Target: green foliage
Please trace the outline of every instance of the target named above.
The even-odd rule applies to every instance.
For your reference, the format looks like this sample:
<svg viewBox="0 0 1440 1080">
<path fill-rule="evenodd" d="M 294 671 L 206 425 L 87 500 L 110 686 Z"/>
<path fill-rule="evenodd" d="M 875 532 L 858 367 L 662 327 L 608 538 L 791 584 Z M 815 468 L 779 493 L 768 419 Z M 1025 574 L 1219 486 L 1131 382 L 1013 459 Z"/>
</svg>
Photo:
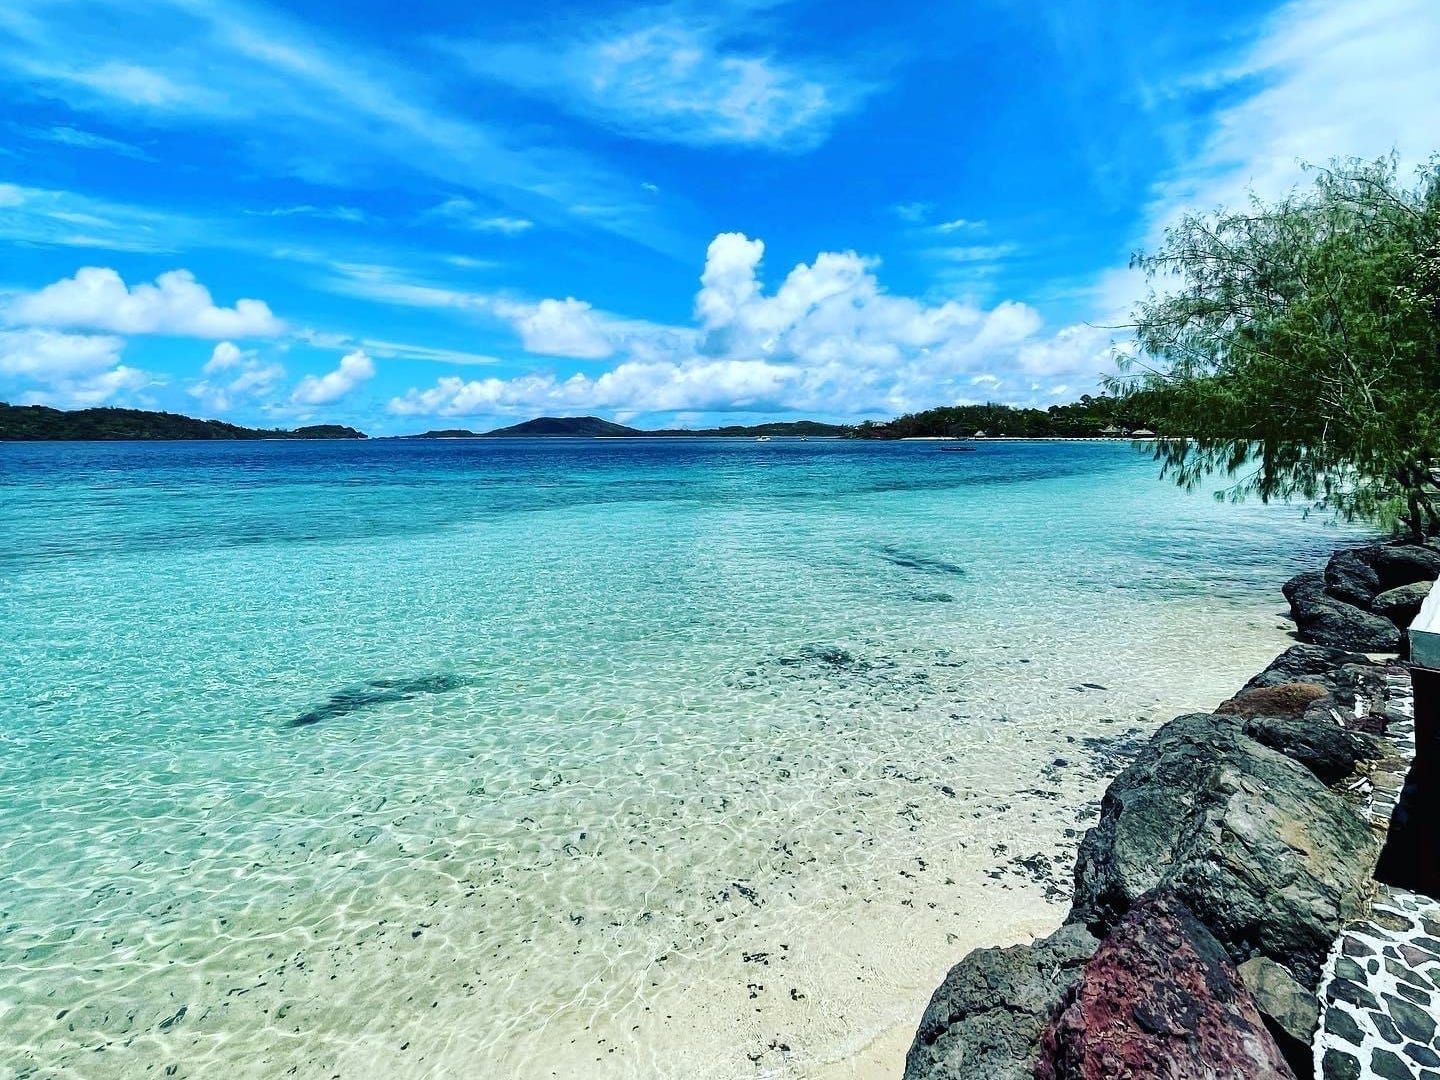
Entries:
<svg viewBox="0 0 1440 1080">
<path fill-rule="evenodd" d="M 857 438 L 886 439 L 925 437 L 969 437 L 982 430 L 986 435 L 1027 438 L 1066 437 L 1096 437 L 1141 429 L 1157 430 L 1158 412 L 1152 407 L 1151 394 L 1140 390 L 1121 397 L 1083 395 L 1077 403 L 1052 406 L 1048 409 L 1020 408 L 999 404 L 946 406 L 910 414 L 882 423 L 866 421 L 851 432 Z"/>
<path fill-rule="evenodd" d="M 1412 189 L 1400 183 L 1394 161 L 1351 161 L 1316 170 L 1312 187 L 1271 205 L 1252 198 L 1247 209 L 1189 216 L 1167 231 L 1158 252 L 1135 256 L 1153 286 L 1134 318 L 1139 355 L 1119 358 L 1131 374 L 1112 382 L 1112 390 L 1147 393 L 1166 432 L 1186 436 L 1156 445 L 1163 473 L 1188 486 L 1217 471 L 1232 481 L 1222 494 L 1233 498 L 1306 499 L 1346 519 L 1366 519 L 1403 527 L 1414 537 L 1440 534 L 1435 468 L 1440 461 L 1440 164 L 1431 162 Z"/>
</svg>

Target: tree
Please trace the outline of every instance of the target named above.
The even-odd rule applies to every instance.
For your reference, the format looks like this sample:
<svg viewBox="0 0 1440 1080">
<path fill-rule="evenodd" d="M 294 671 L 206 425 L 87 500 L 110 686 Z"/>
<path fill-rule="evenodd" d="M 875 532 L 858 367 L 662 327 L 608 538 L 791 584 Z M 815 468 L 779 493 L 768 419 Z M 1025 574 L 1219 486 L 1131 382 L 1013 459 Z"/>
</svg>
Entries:
<svg viewBox="0 0 1440 1080">
<path fill-rule="evenodd" d="M 1417 538 L 1440 534 L 1436 467 L 1440 462 L 1440 158 L 1421 170 L 1415 187 L 1402 185 L 1393 159 L 1369 163 L 1352 160 L 1313 170 L 1313 186 L 1270 205 L 1253 196 L 1246 210 L 1187 216 L 1166 232 L 1157 252 L 1137 254 L 1131 264 L 1145 270 L 1151 290 L 1133 315 L 1137 352 L 1117 357 L 1124 374 L 1110 384 L 1120 393 L 1151 392 L 1151 411 L 1167 433 L 1183 436 L 1156 445 L 1162 473 L 1191 488 L 1209 473 L 1223 473 L 1231 479 L 1221 498 L 1307 499 L 1343 518 L 1377 520 Z"/>
</svg>

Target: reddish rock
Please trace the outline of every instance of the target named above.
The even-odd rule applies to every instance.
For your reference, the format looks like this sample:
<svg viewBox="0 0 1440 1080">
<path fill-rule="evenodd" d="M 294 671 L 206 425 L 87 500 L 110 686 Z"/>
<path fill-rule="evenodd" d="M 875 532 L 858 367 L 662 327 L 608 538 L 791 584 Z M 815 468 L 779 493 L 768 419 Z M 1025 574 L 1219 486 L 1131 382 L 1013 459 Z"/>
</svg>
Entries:
<svg viewBox="0 0 1440 1080">
<path fill-rule="evenodd" d="M 1139 899 L 1083 968 L 1079 981 L 1067 995 L 1065 1005 L 1046 1030 L 1035 1075 L 1040 1080 L 1295 1080 L 1223 947 L 1179 900 L 1164 892 Z"/>
<path fill-rule="evenodd" d="M 1314 702 L 1329 695 L 1325 688 L 1308 682 L 1289 682 L 1275 685 L 1245 689 L 1216 708 L 1216 714 L 1236 715 L 1246 718 L 1265 716 L 1292 718 L 1303 717 L 1308 707 Z"/>
</svg>

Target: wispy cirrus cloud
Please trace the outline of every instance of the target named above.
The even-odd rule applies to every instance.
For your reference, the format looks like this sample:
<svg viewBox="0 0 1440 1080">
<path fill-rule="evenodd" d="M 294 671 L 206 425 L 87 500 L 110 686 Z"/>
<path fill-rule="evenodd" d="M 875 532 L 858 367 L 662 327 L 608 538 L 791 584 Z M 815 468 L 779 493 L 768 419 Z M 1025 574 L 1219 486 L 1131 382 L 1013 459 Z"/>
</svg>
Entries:
<svg viewBox="0 0 1440 1080">
<path fill-rule="evenodd" d="M 1324 164 L 1336 156 L 1378 158 L 1396 151 L 1404 164 L 1419 164 L 1440 147 L 1440 6 L 1428 0 L 1374 0 L 1360 5 L 1343 0 L 1290 0 L 1273 13 L 1253 42 L 1227 65 L 1190 77 L 1176 92 L 1211 96 L 1223 91 L 1231 100 L 1213 113 L 1197 146 L 1158 184 L 1150 215 L 1152 234 L 1189 208 L 1204 211 L 1221 204 L 1239 205 L 1252 190 L 1266 199 L 1282 195 L 1303 178 L 1302 163 Z"/>
<path fill-rule="evenodd" d="M 455 47 L 475 72 L 550 101 L 568 112 L 639 138 L 697 146 L 738 145 L 793 151 L 807 150 L 825 140 L 833 121 L 859 104 L 876 87 L 867 77 L 789 58 L 743 43 L 754 17 L 752 11 L 727 21 L 722 7 L 704 11 L 672 5 L 636 10 L 619 20 L 602 20 L 578 29 L 568 41 L 494 43 L 489 40 Z"/>
<path fill-rule="evenodd" d="M 242 134 L 224 152 L 245 155 L 247 167 L 334 187 L 393 187 L 398 174 L 462 185 L 510 208 L 499 217 L 583 225 L 619 233 L 643 243 L 661 242 L 636 183 L 583 151 L 533 140 L 480 109 L 454 110 L 438 101 L 429 78 L 350 41 L 341 42 L 270 9 L 222 0 L 200 4 L 168 0 L 140 9 L 107 0 L 80 7 L 53 0 L 35 0 L 24 19 L 0 21 L 0 81 L 27 95 L 55 98 L 82 112 L 165 131 L 232 129 Z M 125 14 L 127 34 L 113 33 L 115 14 Z"/>
</svg>

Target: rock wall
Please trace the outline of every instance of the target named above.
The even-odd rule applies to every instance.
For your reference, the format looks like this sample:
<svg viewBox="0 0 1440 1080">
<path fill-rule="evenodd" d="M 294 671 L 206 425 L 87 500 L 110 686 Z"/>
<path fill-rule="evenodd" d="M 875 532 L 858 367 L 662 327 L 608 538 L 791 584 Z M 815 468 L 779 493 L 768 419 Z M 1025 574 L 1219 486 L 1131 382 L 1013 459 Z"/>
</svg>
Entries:
<svg viewBox="0 0 1440 1080">
<path fill-rule="evenodd" d="M 1182 716 L 1162 727 L 1106 791 L 1098 824 L 1086 833 L 1077 858 L 1072 908 L 1062 929 L 1030 946 L 975 951 L 954 966 L 933 996 L 907 1056 L 904 1080 L 1079 1080 L 1091 1077 L 1257 1078 L 1310 1076 L 1309 1047 L 1316 1026 L 1316 988 L 1328 950 L 1344 926 L 1369 910 L 1379 838 L 1348 793 L 1357 770 L 1392 751 L 1383 738 L 1386 717 L 1365 703 L 1383 701 L 1384 666 L 1348 649 L 1393 650 L 1400 646 L 1399 621 L 1424 591 L 1416 583 L 1440 574 L 1440 549 L 1378 545 L 1336 553 L 1323 574 L 1302 575 L 1285 586 L 1304 643 L 1291 647 L 1215 712 Z"/>
</svg>

